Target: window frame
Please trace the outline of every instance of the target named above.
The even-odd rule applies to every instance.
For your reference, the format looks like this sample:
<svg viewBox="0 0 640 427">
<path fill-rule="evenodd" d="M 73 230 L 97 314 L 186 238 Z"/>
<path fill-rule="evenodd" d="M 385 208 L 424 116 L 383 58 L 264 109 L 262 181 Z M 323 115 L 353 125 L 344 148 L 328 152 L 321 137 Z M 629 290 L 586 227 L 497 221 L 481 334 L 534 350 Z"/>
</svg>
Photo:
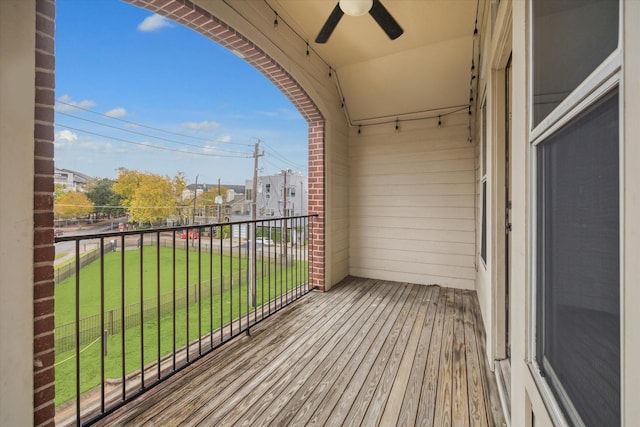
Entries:
<svg viewBox="0 0 640 427">
<path fill-rule="evenodd" d="M 527 35 L 527 98 L 528 169 L 528 220 L 527 228 L 529 269 L 527 276 L 529 284 L 527 293 L 528 301 L 527 365 L 554 424 L 560 426 L 569 426 L 561 404 L 567 403 L 572 412 L 577 413 L 570 400 L 565 396 L 564 402 L 558 401 L 549 383 L 544 377 L 536 357 L 537 349 L 537 294 L 538 288 L 537 265 L 538 197 L 537 154 L 538 146 L 589 108 L 617 87 L 619 116 L 619 171 L 619 252 L 620 256 L 619 275 L 620 367 L 620 406 L 621 416 L 625 411 L 624 356 L 625 352 L 624 337 L 624 286 L 624 173 L 624 92 L 623 67 L 624 1 L 619 0 L 618 11 L 619 15 L 617 48 L 557 106 L 539 123 L 534 126 L 533 67 L 533 0 L 528 0 L 526 9 L 528 26 Z M 577 426 L 582 424 L 579 420 Z"/>
<path fill-rule="evenodd" d="M 488 256 L 487 234 L 488 220 L 487 216 L 488 210 L 488 196 L 487 192 L 488 188 L 487 169 L 488 171 L 487 159 L 488 155 L 487 150 L 488 141 L 487 116 L 487 98 L 485 94 L 482 101 L 480 111 L 481 111 L 480 154 L 480 168 L 481 212 L 481 226 L 479 258 L 486 271 L 488 267 Z"/>
</svg>

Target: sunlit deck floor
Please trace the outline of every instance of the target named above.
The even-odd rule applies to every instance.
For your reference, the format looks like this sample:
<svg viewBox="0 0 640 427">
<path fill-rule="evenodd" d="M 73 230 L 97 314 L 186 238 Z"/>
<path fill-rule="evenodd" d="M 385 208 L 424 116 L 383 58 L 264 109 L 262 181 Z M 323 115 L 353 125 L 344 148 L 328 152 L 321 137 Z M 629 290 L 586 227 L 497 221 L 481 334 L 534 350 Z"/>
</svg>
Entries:
<svg viewBox="0 0 640 427">
<path fill-rule="evenodd" d="M 155 425 L 160 426 L 193 425 L 209 426 L 220 425 L 357 425 L 370 426 L 409 425 L 502 426 L 503 420 L 494 378 L 484 357 L 485 337 L 475 292 L 355 278 L 349 278 L 326 293 L 313 293 L 253 328 L 250 337 L 244 337 L 198 362 L 101 421 L 101 425 Z"/>
</svg>

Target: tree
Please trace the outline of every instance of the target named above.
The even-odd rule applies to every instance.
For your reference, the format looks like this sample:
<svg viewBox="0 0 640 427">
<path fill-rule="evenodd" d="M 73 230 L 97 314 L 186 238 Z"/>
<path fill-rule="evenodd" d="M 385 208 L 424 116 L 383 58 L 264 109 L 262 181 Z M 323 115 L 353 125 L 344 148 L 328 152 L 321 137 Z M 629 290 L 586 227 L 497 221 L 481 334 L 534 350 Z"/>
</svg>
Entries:
<svg viewBox="0 0 640 427">
<path fill-rule="evenodd" d="M 95 178 L 88 182 L 86 187 L 87 189 L 85 193 L 89 199 L 93 202 L 95 208 L 95 212 L 105 214 L 111 216 L 119 216 L 124 215 L 125 211 L 121 206 L 122 202 L 122 197 L 113 190 L 113 188 L 115 181 L 107 178 Z"/>
<path fill-rule="evenodd" d="M 57 218 L 66 219 L 86 216 L 93 212 L 94 208 L 93 204 L 85 194 L 80 192 L 68 192 L 58 196 L 54 204 L 54 216 Z"/>
<path fill-rule="evenodd" d="M 217 216 L 217 205 L 215 202 L 215 200 L 218 195 L 218 187 L 214 187 L 198 195 L 196 202 L 197 209 L 201 212 L 205 212 L 205 216 Z M 221 195 L 224 201 L 226 199 L 228 190 L 221 186 Z"/>
<path fill-rule="evenodd" d="M 160 221 L 178 213 L 180 197 L 187 184 L 183 174 L 179 173 L 173 178 L 156 174 L 139 172 L 134 170 L 124 170 L 113 185 L 113 191 L 122 198 L 122 205 L 128 208 L 130 220 L 142 223 L 152 223 Z"/>
<path fill-rule="evenodd" d="M 66 184 L 55 184 L 54 189 L 54 202 L 62 195 L 67 193 L 67 188 Z"/>
<path fill-rule="evenodd" d="M 121 197 L 123 207 L 124 206 L 130 206 L 136 190 L 140 185 L 143 173 L 133 170 L 124 169 L 119 173 L 117 178 L 112 187 L 112 190 Z"/>
</svg>

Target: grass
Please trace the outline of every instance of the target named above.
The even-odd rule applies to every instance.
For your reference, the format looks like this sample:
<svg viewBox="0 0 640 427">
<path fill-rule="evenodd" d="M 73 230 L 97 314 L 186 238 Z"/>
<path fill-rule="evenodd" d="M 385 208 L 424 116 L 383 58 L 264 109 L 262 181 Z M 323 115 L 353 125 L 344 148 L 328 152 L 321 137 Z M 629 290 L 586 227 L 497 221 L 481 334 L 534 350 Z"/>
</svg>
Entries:
<svg viewBox="0 0 640 427">
<path fill-rule="evenodd" d="M 144 246 L 142 250 L 125 250 L 124 265 L 124 295 L 125 305 L 138 303 L 142 299 L 158 296 L 158 265 L 160 272 L 160 294 L 172 293 L 175 264 L 176 289 L 182 289 L 186 287 L 188 272 L 190 285 L 198 282 L 198 264 L 197 251 L 189 250 L 189 256 L 186 250 L 176 250 L 174 264 L 172 248 L 161 247 L 159 264 L 157 260 L 157 248 L 152 246 Z M 101 297 L 100 281 L 101 269 L 100 262 L 96 261 L 80 270 L 80 319 L 100 313 Z M 121 252 L 111 252 L 104 255 L 104 307 L 106 311 L 120 307 L 122 294 L 122 275 Z M 55 317 L 57 325 L 75 321 L 76 275 L 71 276 L 57 285 L 55 291 Z M 204 254 L 200 269 L 200 273 L 203 278 L 209 278 L 210 255 L 215 277 L 219 275 L 221 258 L 224 274 L 237 273 L 240 267 L 246 268 L 246 260 L 240 264 L 236 258 L 231 262 L 230 257 Z M 143 264 L 143 283 L 142 296 L 140 286 L 140 264 Z M 187 255 L 189 259 L 189 268 L 187 269 Z"/>
<path fill-rule="evenodd" d="M 246 287 L 237 284 L 244 275 L 239 269 L 246 266 L 246 259 L 239 263 L 237 257 L 232 260 L 225 256 L 203 254 L 199 269 L 196 251 L 189 253 L 189 261 L 187 269 L 187 251 L 176 251 L 175 267 L 176 289 L 185 288 L 187 271 L 192 285 L 196 281 L 200 270 L 203 281 L 209 278 L 210 265 L 213 264 L 213 277 L 219 277 L 221 264 L 225 273 L 234 274 L 234 285 L 231 293 L 228 288 L 221 293 L 219 284 L 213 284 L 213 295 L 187 307 L 183 304 L 175 313 L 176 333 L 173 333 L 174 314 L 169 313 L 158 319 L 145 321 L 143 329 L 138 326 L 124 330 L 125 349 L 124 364 L 126 374 L 158 359 L 158 334 L 160 338 L 160 354 L 164 355 L 173 351 L 174 339 L 176 348 L 184 346 L 187 341 L 187 312 L 189 320 L 189 343 L 201 336 L 199 322 L 203 335 L 247 311 Z M 142 252 L 138 250 L 126 251 L 124 259 L 125 271 L 125 304 L 140 303 L 140 257 L 143 257 L 143 298 L 158 295 L 157 271 L 160 267 L 160 293 L 170 293 L 173 289 L 173 253 L 171 248 L 160 248 L 160 264 L 157 263 L 158 255 L 156 247 L 144 247 Z M 296 268 L 300 271 L 306 271 L 306 262 L 298 261 L 298 265 L 280 270 L 279 265 L 258 263 L 258 271 L 265 273 L 263 279 L 257 283 L 257 300 L 259 304 L 294 286 L 291 277 Z M 100 313 L 100 262 L 96 261 L 80 271 L 80 306 L 81 318 Z M 56 406 L 75 398 L 75 352 L 56 354 Z M 108 253 L 104 259 L 105 295 L 105 310 L 120 307 L 122 290 L 121 279 L 121 252 Z M 90 390 L 101 383 L 100 361 L 101 357 L 101 346 L 99 340 L 93 344 L 85 347 L 80 355 L 80 393 Z M 56 325 L 75 320 L 75 275 L 56 286 Z M 108 337 L 107 343 L 108 354 L 105 358 L 105 378 L 121 378 L 123 362 L 122 349 L 122 332 Z M 285 274 L 290 277 L 288 283 L 284 283 Z M 140 343 L 143 331 L 145 343 Z M 202 288 L 209 288 L 208 281 Z M 141 360 L 144 348 L 144 362 Z"/>
</svg>

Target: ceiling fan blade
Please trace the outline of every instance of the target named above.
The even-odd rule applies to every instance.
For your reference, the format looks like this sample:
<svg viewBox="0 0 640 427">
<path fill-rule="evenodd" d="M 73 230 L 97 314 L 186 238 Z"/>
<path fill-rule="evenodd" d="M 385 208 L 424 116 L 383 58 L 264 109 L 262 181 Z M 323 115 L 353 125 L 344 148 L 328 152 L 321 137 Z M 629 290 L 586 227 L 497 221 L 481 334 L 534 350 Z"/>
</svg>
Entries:
<svg viewBox="0 0 640 427">
<path fill-rule="evenodd" d="M 338 2 L 333 10 L 320 31 L 315 41 L 317 43 L 326 43 L 340 20 L 344 13 L 340 7 Z"/>
<path fill-rule="evenodd" d="M 391 40 L 394 40 L 403 34 L 403 30 L 394 18 L 382 4 L 379 0 L 374 0 L 373 5 L 369 12 L 369 13 L 375 20 L 379 25 L 385 32 Z"/>
</svg>

